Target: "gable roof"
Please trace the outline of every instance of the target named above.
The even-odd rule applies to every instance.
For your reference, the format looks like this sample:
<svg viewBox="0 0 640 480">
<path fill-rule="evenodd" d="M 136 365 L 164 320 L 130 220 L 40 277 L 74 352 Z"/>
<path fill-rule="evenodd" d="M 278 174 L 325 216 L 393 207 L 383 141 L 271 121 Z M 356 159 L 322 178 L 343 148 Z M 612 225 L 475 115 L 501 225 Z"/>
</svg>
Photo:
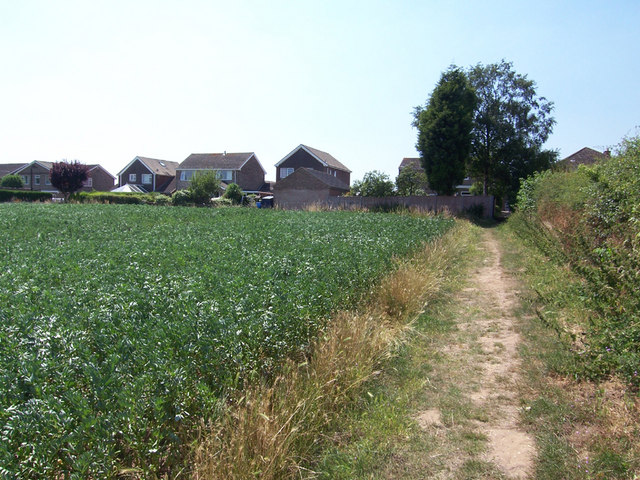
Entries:
<svg viewBox="0 0 640 480">
<path fill-rule="evenodd" d="M 103 167 L 99 164 L 90 164 L 92 165 L 87 165 L 89 173 L 97 169 L 99 169 L 103 171 L 113 179 L 115 180 L 115 177 Z"/>
<path fill-rule="evenodd" d="M 35 160 L 27 164 L 23 164 L 23 166 L 22 167 L 17 169 L 14 173 L 17 173 L 22 171 L 29 167 L 34 165 L 38 165 L 48 170 L 50 170 L 51 169 L 54 162 L 51 162 Z"/>
<path fill-rule="evenodd" d="M 136 156 L 133 160 L 126 165 L 117 175 L 119 176 L 128 169 L 131 165 L 137 161 L 141 163 L 152 173 L 165 176 L 175 176 L 176 169 L 178 166 L 178 162 L 157 159 L 146 157 Z"/>
<path fill-rule="evenodd" d="M 186 158 L 177 168 L 180 170 L 190 169 L 197 170 L 240 170 L 253 157 L 258 163 L 265 174 L 266 172 L 260 163 L 254 152 L 230 153 L 195 153 Z"/>
<path fill-rule="evenodd" d="M 347 184 L 332 175 L 310 168 L 304 167 L 295 169 L 293 173 L 275 183 L 274 189 L 281 189 L 289 187 L 294 187 L 300 181 L 298 177 L 307 176 L 311 176 L 313 180 L 319 182 L 329 188 L 341 189 L 342 190 L 347 191 L 351 188 Z"/>
<path fill-rule="evenodd" d="M 417 168 L 422 168 L 421 162 L 421 158 L 411 157 L 407 157 L 403 158 L 400 165 L 399 164 L 399 169 L 406 167 L 411 165 Z"/>
<path fill-rule="evenodd" d="M 592 149 L 588 147 L 585 147 L 567 157 L 559 162 L 558 163 L 566 166 L 583 164 L 588 165 L 595 163 L 596 161 L 604 159 L 609 157 L 606 153 L 602 153 L 596 150 Z"/>
<path fill-rule="evenodd" d="M 326 167 L 329 167 L 351 173 L 351 171 L 344 165 L 328 153 L 322 151 L 305 145 L 301 144 L 293 150 L 275 165 L 277 167 L 279 166 L 299 150 L 301 149 L 307 152 Z"/>
<path fill-rule="evenodd" d="M 0 178 L 5 177 L 3 176 L 9 175 L 27 165 L 24 163 L 10 163 L 8 164 L 0 164 Z"/>
</svg>

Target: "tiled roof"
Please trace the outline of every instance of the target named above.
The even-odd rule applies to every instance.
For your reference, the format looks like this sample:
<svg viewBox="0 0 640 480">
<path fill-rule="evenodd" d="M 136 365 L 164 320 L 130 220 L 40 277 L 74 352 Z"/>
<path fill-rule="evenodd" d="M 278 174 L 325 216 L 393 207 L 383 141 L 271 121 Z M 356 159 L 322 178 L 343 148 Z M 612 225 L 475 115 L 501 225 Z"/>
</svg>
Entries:
<svg viewBox="0 0 640 480">
<path fill-rule="evenodd" d="M 421 158 L 408 157 L 404 157 L 406 158 L 403 158 L 399 167 L 399 169 L 401 169 L 407 166 L 412 165 L 418 168 L 422 168 L 421 162 Z"/>
<path fill-rule="evenodd" d="M 301 144 L 292 151 L 281 160 L 274 165 L 278 167 L 297 152 L 302 149 L 313 156 L 319 161 L 326 166 L 339 170 L 351 173 L 349 169 L 331 155 L 327 153 L 317 149 Z"/>
<path fill-rule="evenodd" d="M 180 163 L 178 162 L 170 161 L 138 156 L 136 157 L 142 162 L 154 173 L 158 175 L 169 176 L 175 176 L 176 169 Z"/>
<path fill-rule="evenodd" d="M 188 169 L 204 169 L 227 170 L 238 170 L 255 154 L 251 152 L 244 153 L 208 153 L 192 154 L 176 167 L 181 170 Z"/>
<path fill-rule="evenodd" d="M 328 153 L 319 150 L 305 145 L 300 145 L 305 148 L 312 153 L 322 161 L 329 166 L 336 169 L 345 171 L 351 173 L 351 171 L 344 165 Z"/>
<path fill-rule="evenodd" d="M 310 174 L 328 186 L 334 188 L 339 188 L 344 190 L 348 190 L 351 188 L 347 184 L 332 175 L 309 168 L 304 168 L 300 169 L 303 170 Z"/>
<path fill-rule="evenodd" d="M 608 155 L 595 150 L 588 147 L 585 147 L 580 150 L 567 157 L 558 163 L 568 165 L 566 166 L 583 164 L 588 165 L 595 163 L 596 161 L 608 158 Z"/>
<path fill-rule="evenodd" d="M 16 170 L 17 170 L 26 165 L 25 163 L 12 163 L 8 164 L 0 164 L 0 178 L 10 174 Z"/>
</svg>

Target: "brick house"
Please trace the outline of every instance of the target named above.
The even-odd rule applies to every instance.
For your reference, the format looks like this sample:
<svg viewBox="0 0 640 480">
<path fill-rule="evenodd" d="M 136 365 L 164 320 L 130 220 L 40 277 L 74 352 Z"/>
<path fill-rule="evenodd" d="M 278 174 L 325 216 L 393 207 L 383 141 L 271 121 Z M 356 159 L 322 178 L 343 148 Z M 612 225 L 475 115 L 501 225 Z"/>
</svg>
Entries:
<svg viewBox="0 0 640 480">
<path fill-rule="evenodd" d="M 244 192 L 251 193 L 269 191 L 269 184 L 264 183 L 266 172 L 254 152 L 238 153 L 225 153 L 218 153 L 192 154 L 176 167 L 176 189 L 181 190 L 189 187 L 192 178 L 197 172 L 216 171 L 222 183 L 223 190 L 229 183 L 237 183 Z"/>
<path fill-rule="evenodd" d="M 26 190 L 51 192 L 56 193 L 57 189 L 51 185 L 50 176 L 50 171 L 54 162 L 34 161 L 28 164 L 25 164 L 10 173 L 18 175 L 22 178 Z M 87 165 L 88 169 L 88 177 L 80 191 L 110 191 L 114 185 L 115 177 L 97 163 L 93 165 Z"/>
<path fill-rule="evenodd" d="M 343 195 L 349 191 L 350 187 L 340 179 L 333 175 L 307 167 L 300 167 L 290 174 L 276 182 L 274 189 L 275 205 L 285 208 L 302 208 L 305 206 L 325 201 L 331 197 L 335 197 Z"/>
<path fill-rule="evenodd" d="M 344 165 L 328 153 L 301 144 L 276 164 L 276 184 L 295 172 L 299 168 L 309 168 L 328 175 L 332 176 L 340 181 L 342 185 L 350 186 L 350 177 L 351 171 Z"/>
<path fill-rule="evenodd" d="M 141 192 L 157 192 L 171 194 L 175 189 L 176 168 L 178 167 L 178 162 L 136 156 L 133 160 L 118 173 L 118 187 L 122 187 L 127 184 L 136 186 Z"/>
</svg>

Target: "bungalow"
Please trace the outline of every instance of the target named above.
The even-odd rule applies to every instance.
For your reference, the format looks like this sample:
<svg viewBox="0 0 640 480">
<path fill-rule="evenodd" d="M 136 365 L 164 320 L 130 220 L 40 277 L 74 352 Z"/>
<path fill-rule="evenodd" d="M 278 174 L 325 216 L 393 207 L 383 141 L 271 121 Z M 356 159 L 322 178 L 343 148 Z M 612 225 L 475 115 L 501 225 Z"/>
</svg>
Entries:
<svg viewBox="0 0 640 480">
<path fill-rule="evenodd" d="M 183 161 L 176 169 L 176 186 L 177 190 L 185 189 L 189 187 L 192 177 L 198 172 L 215 171 L 222 182 L 223 189 L 230 183 L 237 183 L 244 192 L 255 193 L 263 191 L 269 191 L 270 187 L 265 181 L 266 172 L 254 152 L 238 153 L 225 153 L 208 153 L 192 154 Z"/>
<path fill-rule="evenodd" d="M 329 154 L 311 147 L 301 144 L 276 164 L 276 184 L 280 181 L 291 175 L 299 168 L 309 168 L 334 177 L 341 181 L 341 185 L 350 185 L 350 177 L 351 171 L 344 165 Z"/>
<path fill-rule="evenodd" d="M 349 185 L 336 176 L 307 167 L 296 168 L 294 172 L 276 182 L 274 188 L 274 194 L 276 205 L 283 208 L 302 208 L 308 205 L 325 201 L 331 197 L 335 197 L 343 195 L 349 191 Z"/>
<path fill-rule="evenodd" d="M 18 175 L 22 178 L 24 184 L 24 188 L 28 190 L 52 192 L 57 192 L 56 188 L 52 186 L 50 179 L 50 171 L 54 162 L 38 161 L 37 160 L 28 164 L 24 164 L 10 173 Z M 97 163 L 93 165 L 87 165 L 88 169 L 88 177 L 80 191 L 109 191 L 113 188 L 115 177 Z"/>
<path fill-rule="evenodd" d="M 0 164 L 0 180 L 5 176 L 14 174 L 15 171 L 26 165 L 23 163 L 10 163 L 8 164 Z"/>
<path fill-rule="evenodd" d="M 146 157 L 136 156 L 133 160 L 118 173 L 118 187 L 121 188 L 128 184 L 136 187 L 136 191 L 147 192 L 157 192 L 171 194 L 175 189 L 176 168 L 178 167 L 178 162 L 150 158 Z"/>
</svg>

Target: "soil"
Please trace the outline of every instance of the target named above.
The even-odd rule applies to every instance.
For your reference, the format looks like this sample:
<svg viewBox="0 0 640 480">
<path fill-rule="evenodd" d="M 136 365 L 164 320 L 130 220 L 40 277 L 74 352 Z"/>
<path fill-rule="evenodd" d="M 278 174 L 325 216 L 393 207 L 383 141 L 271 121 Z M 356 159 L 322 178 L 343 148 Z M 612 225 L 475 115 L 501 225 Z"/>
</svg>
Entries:
<svg viewBox="0 0 640 480">
<path fill-rule="evenodd" d="M 508 271 L 503 268 L 499 244 L 491 230 L 483 232 L 484 237 L 481 247 L 486 253 L 483 264 L 473 272 L 469 282 L 470 287 L 463 289 L 456 300 L 456 320 L 458 333 L 453 344 L 445 345 L 441 350 L 448 365 L 457 365 L 459 379 L 467 372 L 474 372 L 464 380 L 463 393 L 476 409 L 485 413 L 482 418 L 472 421 L 475 432 L 487 439 L 487 445 L 480 458 L 499 471 L 504 478 L 528 478 L 533 472 L 533 463 L 536 453 L 534 440 L 520 425 L 521 404 L 518 393 L 518 385 L 521 380 L 518 346 L 521 340 L 517 328 L 518 320 L 514 312 L 518 306 L 517 283 Z M 443 426 L 440 412 L 435 408 L 417 414 L 416 421 L 424 429 L 456 428 L 454 426 Z"/>
</svg>

